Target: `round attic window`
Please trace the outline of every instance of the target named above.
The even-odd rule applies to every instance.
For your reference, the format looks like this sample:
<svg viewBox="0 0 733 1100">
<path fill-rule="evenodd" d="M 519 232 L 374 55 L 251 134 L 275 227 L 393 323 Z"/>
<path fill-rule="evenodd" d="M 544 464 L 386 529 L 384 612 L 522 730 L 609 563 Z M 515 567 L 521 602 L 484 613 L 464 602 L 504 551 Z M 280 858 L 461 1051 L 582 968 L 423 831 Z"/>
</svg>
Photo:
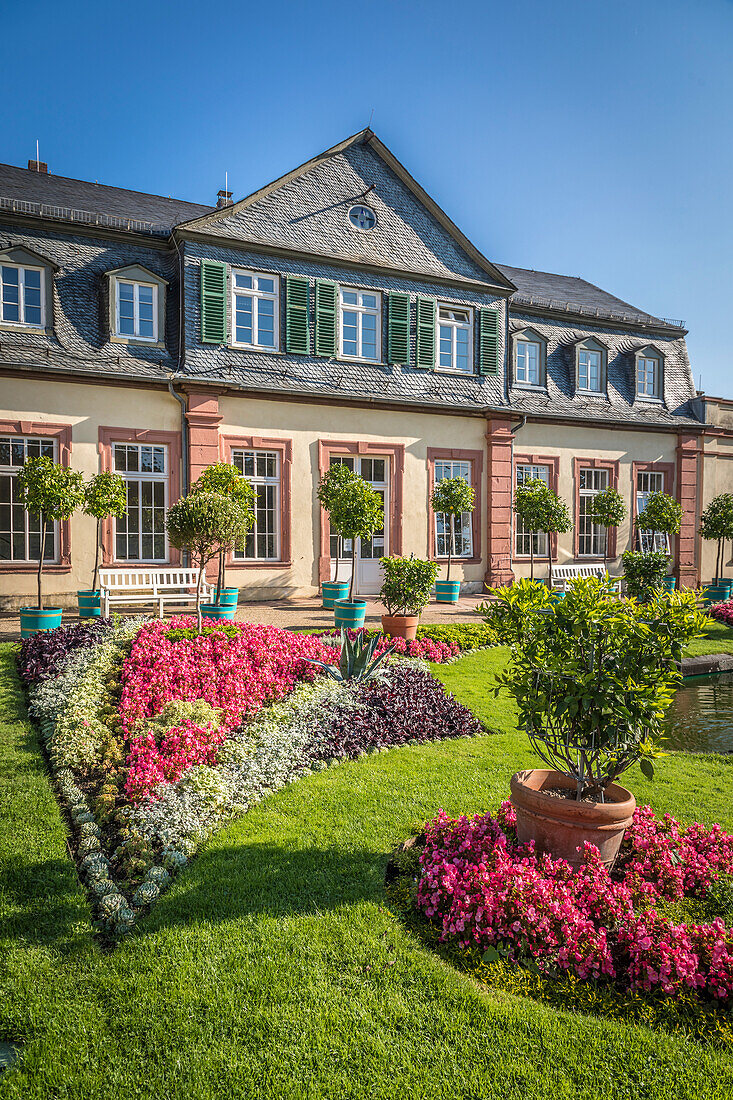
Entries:
<svg viewBox="0 0 733 1100">
<path fill-rule="evenodd" d="M 375 227 L 377 220 L 374 210 L 367 206 L 363 205 L 355 205 L 350 208 L 348 215 L 350 223 L 355 227 L 364 231 L 370 231 Z"/>
</svg>

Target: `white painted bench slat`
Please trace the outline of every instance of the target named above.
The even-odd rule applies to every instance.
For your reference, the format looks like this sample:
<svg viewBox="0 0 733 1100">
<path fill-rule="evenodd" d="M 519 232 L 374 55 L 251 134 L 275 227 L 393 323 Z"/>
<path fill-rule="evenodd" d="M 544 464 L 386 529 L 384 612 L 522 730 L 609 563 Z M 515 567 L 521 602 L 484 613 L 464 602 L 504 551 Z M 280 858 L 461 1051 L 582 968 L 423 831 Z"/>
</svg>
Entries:
<svg viewBox="0 0 733 1100">
<path fill-rule="evenodd" d="M 121 569 L 101 568 L 99 576 L 102 604 L 102 613 L 106 618 L 109 614 L 111 604 L 157 604 L 161 618 L 166 603 L 186 604 L 195 603 L 198 574 L 197 569 Z M 207 582 L 203 580 L 201 589 L 203 602 L 210 602 L 214 588 Z"/>
<path fill-rule="evenodd" d="M 569 582 L 579 577 L 596 577 L 602 579 L 608 571 L 604 564 L 574 564 L 553 566 L 553 588 L 559 588 L 567 592 Z M 612 582 L 620 583 L 621 577 L 608 577 Z"/>
</svg>

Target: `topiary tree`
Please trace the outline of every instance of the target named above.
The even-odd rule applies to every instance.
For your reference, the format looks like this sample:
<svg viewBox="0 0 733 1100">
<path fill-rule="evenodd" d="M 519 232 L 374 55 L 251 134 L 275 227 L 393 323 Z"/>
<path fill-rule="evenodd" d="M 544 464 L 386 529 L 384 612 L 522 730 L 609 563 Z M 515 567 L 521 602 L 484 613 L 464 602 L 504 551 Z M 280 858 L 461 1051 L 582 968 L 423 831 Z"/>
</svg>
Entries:
<svg viewBox="0 0 733 1100">
<path fill-rule="evenodd" d="M 431 505 L 435 514 L 442 514 L 446 517 L 449 527 L 448 550 L 448 557 L 446 581 L 450 581 L 451 563 L 455 547 L 455 539 L 454 518 L 465 513 L 472 513 L 475 506 L 475 493 L 464 477 L 444 478 L 435 486 L 431 496 Z"/>
<path fill-rule="evenodd" d="M 516 489 L 514 499 L 514 511 L 521 518 L 526 529 L 533 534 L 543 531 L 547 536 L 547 551 L 549 578 L 549 584 L 552 588 L 552 558 L 551 533 L 566 533 L 573 528 L 569 510 L 565 502 L 540 479 L 532 479 Z M 531 579 L 533 579 L 534 563 L 534 542 L 530 537 L 530 553 Z"/>
<path fill-rule="evenodd" d="M 334 516 L 338 511 L 339 503 L 352 480 L 359 476 L 343 463 L 338 463 L 331 466 L 323 475 L 318 487 L 317 494 L 320 504 L 328 514 L 331 532 L 337 536 L 337 550 L 334 583 L 338 580 L 340 561 L 343 556 L 343 534 L 336 524 Z"/>
<path fill-rule="evenodd" d="M 83 479 L 82 474 L 53 461 L 47 456 L 28 458 L 16 481 L 19 500 L 28 512 L 39 517 L 40 527 L 40 541 L 37 583 L 38 610 L 43 610 L 42 578 L 46 537 L 49 523 L 68 520 L 83 502 Z"/>
<path fill-rule="evenodd" d="M 191 489 L 192 493 L 203 492 L 221 494 L 234 502 L 243 511 L 243 518 L 247 524 L 245 534 L 251 530 L 255 520 L 255 491 L 250 481 L 243 477 L 233 464 L 219 462 L 206 467 Z M 215 602 L 219 604 L 225 581 L 226 552 L 234 547 L 221 545 L 218 552 L 218 569 Z"/>
<path fill-rule="evenodd" d="M 605 528 L 607 532 L 604 553 L 604 566 L 608 560 L 608 529 L 617 527 L 626 518 L 627 512 L 626 504 L 618 491 L 613 486 L 609 486 L 598 493 L 592 498 L 590 511 L 591 517 L 594 523 Z"/>
<path fill-rule="evenodd" d="M 352 540 L 352 552 L 351 557 L 352 567 L 348 599 L 353 601 L 356 571 L 356 539 L 361 538 L 368 538 L 384 525 L 384 511 L 382 499 L 372 486 L 359 475 L 355 475 L 344 487 L 331 513 L 332 520 L 337 530 L 341 532 L 344 538 Z"/>
<path fill-rule="evenodd" d="M 717 540 L 716 563 L 714 580 L 717 582 L 720 578 L 724 563 L 724 545 L 726 539 L 733 539 L 733 493 L 724 493 L 717 496 L 709 503 L 702 513 L 699 531 L 702 537 L 707 540 Z"/>
<path fill-rule="evenodd" d="M 566 533 L 572 529 L 573 524 L 569 509 L 565 501 L 560 498 L 553 490 L 547 489 L 548 494 L 546 502 L 546 517 L 542 529 L 547 533 L 547 544 L 549 587 L 552 588 L 552 558 L 551 533 Z"/>
<path fill-rule="evenodd" d="M 230 497 L 222 494 L 198 491 L 180 500 L 169 509 L 166 518 L 166 527 L 171 544 L 178 549 L 190 553 L 194 566 L 199 570 L 196 593 L 197 630 L 200 634 L 202 629 L 201 600 L 201 588 L 206 564 L 217 555 L 222 547 L 231 547 L 241 542 L 249 531 L 248 517 L 239 504 Z"/>
<path fill-rule="evenodd" d="M 656 534 L 675 535 L 680 532 L 682 513 L 682 506 L 675 498 L 660 491 L 651 494 L 648 498 L 644 509 L 637 515 L 636 524 L 638 531 L 650 531 L 652 535 L 652 542 L 651 551 L 655 550 Z"/>
<path fill-rule="evenodd" d="M 127 497 L 124 479 L 118 474 L 110 472 L 102 472 L 90 478 L 84 486 L 82 512 L 96 518 L 96 537 L 95 560 L 91 590 L 96 592 L 99 564 L 101 533 L 101 520 L 110 517 L 120 518 L 125 514 L 127 506 Z"/>
</svg>

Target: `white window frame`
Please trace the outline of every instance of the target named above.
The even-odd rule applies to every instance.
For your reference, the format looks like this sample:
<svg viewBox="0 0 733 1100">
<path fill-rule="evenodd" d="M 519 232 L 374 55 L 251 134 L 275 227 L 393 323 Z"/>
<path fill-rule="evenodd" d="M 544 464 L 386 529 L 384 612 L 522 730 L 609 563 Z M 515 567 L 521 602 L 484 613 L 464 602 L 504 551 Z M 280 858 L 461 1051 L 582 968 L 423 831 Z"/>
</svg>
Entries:
<svg viewBox="0 0 733 1100">
<path fill-rule="evenodd" d="M 440 482 L 446 478 L 463 477 L 467 482 L 469 486 L 473 486 L 473 462 L 469 459 L 434 458 L 433 463 L 433 488 L 437 487 Z M 474 554 L 473 531 L 473 512 L 464 512 L 458 517 L 453 518 L 457 520 L 455 527 L 459 529 L 454 532 L 454 545 L 458 545 L 457 540 L 458 532 L 461 531 L 461 539 L 464 549 L 460 552 L 456 551 L 453 556 L 454 561 L 473 558 Z M 450 537 L 447 528 L 445 513 L 434 513 L 434 523 L 435 554 L 436 560 L 446 560 L 448 555 L 447 548 L 444 553 L 439 550 L 440 540 Z M 438 478 L 438 466 L 449 469 L 445 474 Z M 464 531 L 468 530 L 467 550 Z M 444 530 L 439 530 L 441 522 Z"/>
<path fill-rule="evenodd" d="M 537 340 L 532 340 L 525 337 L 517 337 L 515 341 L 515 376 L 513 380 L 517 385 L 535 388 L 543 388 L 542 344 Z M 520 377 L 520 346 L 532 347 L 536 349 L 537 363 L 537 381 L 533 381 L 526 377 Z M 528 372 L 527 357 L 525 353 L 525 364 L 523 368 L 525 376 Z"/>
<path fill-rule="evenodd" d="M 58 461 L 58 452 L 57 441 L 44 436 L 24 435 L 19 436 L 2 433 L 0 437 L 0 442 L 9 442 L 11 449 L 11 462 L 0 464 L 0 475 L 10 479 L 11 523 L 9 533 L 11 541 L 10 557 L 0 559 L 0 564 L 7 566 L 35 563 L 39 560 L 28 556 L 31 531 L 31 524 L 38 529 L 33 533 L 38 535 L 40 543 L 40 517 L 30 515 L 26 509 L 22 508 L 23 518 L 24 547 L 26 556 L 19 558 L 13 556 L 12 538 L 13 534 L 12 519 L 13 480 L 23 468 L 23 465 L 14 465 L 12 461 L 12 446 L 23 445 L 24 451 L 24 463 L 28 456 L 28 443 L 38 444 L 38 454 L 41 455 L 43 448 L 47 449 L 51 444 L 53 461 Z M 55 520 L 49 527 L 47 534 L 52 533 L 53 543 L 53 555 L 44 558 L 45 564 L 54 564 L 59 562 L 59 523 Z"/>
<path fill-rule="evenodd" d="M 636 517 L 642 513 L 650 496 L 655 492 L 665 492 L 665 477 L 663 471 L 650 471 L 638 470 L 637 475 L 637 483 L 634 489 L 636 497 Z M 645 553 L 655 550 L 670 553 L 670 543 L 669 536 L 662 532 L 657 532 L 653 546 L 652 547 L 651 531 L 639 529 L 637 525 L 637 541 L 639 549 Z M 646 480 L 647 486 L 644 490 L 639 487 L 642 479 Z M 650 487 L 653 482 L 655 487 Z"/>
<path fill-rule="evenodd" d="M 603 355 L 602 351 L 596 348 L 584 348 L 580 347 L 578 351 L 577 384 L 579 391 L 587 393 L 603 393 L 603 380 L 604 370 Z M 598 382 L 597 386 L 590 385 L 591 371 L 591 357 L 596 355 L 598 362 Z M 586 376 L 584 385 L 582 379 L 582 374 L 584 368 Z M 582 360 L 584 356 L 588 358 L 584 364 Z"/>
<path fill-rule="evenodd" d="M 5 309 L 2 274 L 0 270 L 0 321 L 5 325 L 17 325 L 18 327 L 31 328 L 38 330 L 45 328 L 46 324 L 46 291 L 45 280 L 47 275 L 45 267 L 35 265 L 6 262 L 0 258 L 0 269 L 5 267 L 14 269 L 18 271 L 18 298 L 19 320 L 5 319 Z M 25 275 L 27 271 L 37 271 L 40 275 L 40 324 L 25 320 L 26 305 L 25 300 Z"/>
<path fill-rule="evenodd" d="M 340 286 L 339 291 L 339 349 L 340 357 L 345 359 L 373 363 L 378 363 L 382 361 L 382 295 L 380 291 L 346 286 Z M 376 317 L 376 354 L 374 358 L 363 355 L 363 342 L 362 338 L 363 320 L 363 315 L 371 315 Z M 347 353 L 344 349 L 344 311 L 357 313 L 357 355 Z M 364 295 L 376 298 L 377 303 L 375 307 L 364 305 L 362 300 Z M 344 293 L 357 295 L 357 304 L 344 303 Z"/>
<path fill-rule="evenodd" d="M 457 374 L 463 376 L 469 376 L 475 374 L 474 354 L 474 311 L 470 306 L 444 301 L 438 301 L 436 312 L 435 349 L 435 367 L 437 371 Z M 440 331 L 441 327 L 451 328 L 451 365 L 447 366 L 440 364 Z M 458 330 L 467 331 L 468 336 L 467 369 L 456 366 L 457 358 L 457 334 Z M 441 317 L 441 312 L 445 310 L 450 312 L 459 311 L 467 314 L 467 321 Z"/>
<path fill-rule="evenodd" d="M 531 555 L 529 550 L 520 549 L 520 540 L 535 539 L 534 558 L 547 558 L 547 532 L 531 532 L 522 530 L 522 522 L 519 516 L 515 513 L 514 518 L 514 558 L 529 559 Z M 550 484 L 550 468 L 546 463 L 517 463 L 514 478 L 516 487 L 520 486 L 520 471 L 527 471 L 523 474 L 521 484 L 531 480 L 542 480 L 549 488 Z"/>
<path fill-rule="evenodd" d="M 242 268 L 231 268 L 231 347 L 248 348 L 266 352 L 275 352 L 280 350 L 280 276 L 272 272 L 258 271 Z M 236 308 L 238 296 L 251 298 L 253 302 L 252 315 L 252 342 L 237 340 Z M 263 344 L 258 342 L 259 328 L 259 307 L 257 303 L 261 300 L 273 301 L 273 344 Z M 273 291 L 260 290 L 255 284 L 259 278 L 273 281 Z M 243 276 L 251 279 L 253 287 L 249 288 L 236 286 L 236 276 Z"/>
<path fill-rule="evenodd" d="M 581 532 L 581 521 L 583 517 L 581 507 L 582 501 L 591 499 L 611 485 L 610 471 L 606 467 L 581 466 L 578 470 L 578 514 L 576 518 L 578 529 L 578 558 L 589 559 L 604 559 L 607 551 L 608 539 L 608 529 L 598 524 L 590 523 L 590 532 Z M 581 487 L 581 478 L 584 473 L 592 475 L 593 487 Z M 590 538 L 590 551 L 581 551 L 581 540 Z M 599 480 L 603 483 L 600 485 L 594 484 Z"/>
<path fill-rule="evenodd" d="M 142 482 L 162 483 L 164 487 L 164 518 L 169 508 L 169 481 L 170 457 L 168 445 L 157 443 L 146 444 L 146 443 L 127 440 L 113 440 L 111 444 L 112 463 L 114 471 L 120 474 L 125 484 L 137 482 L 138 486 L 138 530 L 137 534 L 140 550 L 142 550 L 143 531 L 142 526 Z M 117 556 L 117 518 L 113 522 L 113 559 L 116 564 L 165 564 L 169 562 L 169 545 L 167 531 L 164 524 L 163 528 L 164 546 L 164 557 L 127 557 L 121 558 Z M 164 471 L 140 471 L 142 449 L 148 447 L 158 450 L 162 449 L 164 454 Z M 116 470 L 116 450 L 117 446 L 138 449 L 138 471 Z M 129 547 L 130 535 L 127 531 L 125 538 Z"/>
<path fill-rule="evenodd" d="M 652 399 L 661 400 L 662 357 L 655 355 L 638 355 L 636 359 L 636 390 L 637 396 L 648 399 Z M 647 383 L 648 371 L 646 365 L 643 367 L 644 377 L 642 382 L 640 375 L 642 368 L 642 364 L 653 363 L 653 389 L 651 393 L 647 388 Z"/>
<path fill-rule="evenodd" d="M 155 283 L 131 279 L 120 276 L 115 278 L 115 336 L 124 340 L 131 340 L 149 343 L 158 343 L 158 287 Z M 133 287 L 133 324 L 134 332 L 130 334 L 121 332 L 120 303 L 120 289 L 123 284 Z M 140 325 L 139 296 L 141 287 L 152 289 L 152 314 L 153 332 L 152 336 L 140 335 Z"/>
<path fill-rule="evenodd" d="M 274 487 L 273 517 L 274 521 L 275 555 L 263 557 L 256 554 L 250 555 L 246 554 L 246 546 L 241 550 L 234 550 L 232 554 L 233 561 L 237 563 L 260 563 L 265 564 L 282 561 L 282 456 L 280 450 L 263 447 L 233 447 L 231 453 L 231 462 L 239 469 L 242 476 L 250 482 L 257 497 L 258 487 Z M 250 475 L 242 473 L 245 455 L 253 455 L 256 470 L 257 456 L 267 456 L 275 459 L 275 475 Z M 257 548 L 258 522 L 256 505 L 255 510 L 255 522 L 247 537 L 253 539 L 255 552 Z"/>
</svg>

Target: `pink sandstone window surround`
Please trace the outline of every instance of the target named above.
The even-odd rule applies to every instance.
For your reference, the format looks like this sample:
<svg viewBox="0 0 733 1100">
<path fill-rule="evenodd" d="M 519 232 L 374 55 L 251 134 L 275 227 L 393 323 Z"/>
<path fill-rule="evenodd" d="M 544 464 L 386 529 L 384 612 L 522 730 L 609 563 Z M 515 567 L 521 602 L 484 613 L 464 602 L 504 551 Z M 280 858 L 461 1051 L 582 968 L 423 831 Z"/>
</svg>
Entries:
<svg viewBox="0 0 733 1100">
<path fill-rule="evenodd" d="M 12 420 L 1 420 L 0 425 L 0 434 L 7 436 L 32 437 L 55 440 L 56 449 L 56 460 L 66 467 L 70 465 L 72 442 L 72 425 L 46 422 Z M 71 544 L 70 521 L 62 521 L 58 526 L 58 538 L 57 561 L 44 563 L 44 572 L 51 574 L 65 574 L 71 572 Z M 0 574 L 21 574 L 37 572 L 37 563 L 30 561 L 1 561 L 0 566 Z"/>
<path fill-rule="evenodd" d="M 428 495 L 427 499 L 428 513 L 428 555 L 430 559 L 446 560 L 446 555 L 437 555 L 437 543 L 435 517 L 430 506 L 430 501 L 435 484 L 435 468 L 436 462 L 468 463 L 470 467 L 470 482 L 475 494 L 475 508 L 471 518 L 472 540 L 472 552 L 470 556 L 461 556 L 454 559 L 465 564 L 479 564 L 483 561 L 481 549 L 482 531 L 483 476 L 484 456 L 482 450 L 434 448 L 428 447 L 427 452 L 428 482 Z"/>
<path fill-rule="evenodd" d="M 581 553 L 581 534 L 580 529 L 581 503 L 581 471 L 587 470 L 598 471 L 607 471 L 606 485 L 617 489 L 619 476 L 619 460 L 603 460 L 595 458 L 584 458 L 574 457 L 573 462 L 574 486 L 574 513 L 573 546 L 574 557 L 578 560 L 585 562 L 603 562 L 604 558 L 603 554 Z M 616 554 L 617 528 L 609 528 L 607 532 L 607 541 L 606 558 L 614 558 Z"/>
<path fill-rule="evenodd" d="M 292 567 L 291 546 L 291 491 L 292 469 L 292 440 L 288 438 L 274 438 L 254 436 L 222 435 L 220 439 L 220 452 L 222 461 L 231 463 L 233 451 L 246 450 L 274 452 L 278 455 L 279 479 L 279 556 L 275 558 L 258 558 L 250 560 L 235 557 L 231 553 L 227 558 L 227 568 L 237 570 L 268 569 L 282 569 Z"/>
<path fill-rule="evenodd" d="M 538 466 L 547 468 L 549 489 L 558 492 L 560 457 L 536 454 L 514 453 L 512 500 L 517 481 L 517 468 L 521 466 Z M 512 506 L 512 560 L 519 562 L 530 562 L 530 554 L 516 554 L 516 519 L 514 515 Z M 552 560 L 556 561 L 558 557 L 558 535 L 554 533 L 550 537 L 550 544 Z M 543 556 L 536 556 L 535 561 L 541 561 Z"/>
</svg>

